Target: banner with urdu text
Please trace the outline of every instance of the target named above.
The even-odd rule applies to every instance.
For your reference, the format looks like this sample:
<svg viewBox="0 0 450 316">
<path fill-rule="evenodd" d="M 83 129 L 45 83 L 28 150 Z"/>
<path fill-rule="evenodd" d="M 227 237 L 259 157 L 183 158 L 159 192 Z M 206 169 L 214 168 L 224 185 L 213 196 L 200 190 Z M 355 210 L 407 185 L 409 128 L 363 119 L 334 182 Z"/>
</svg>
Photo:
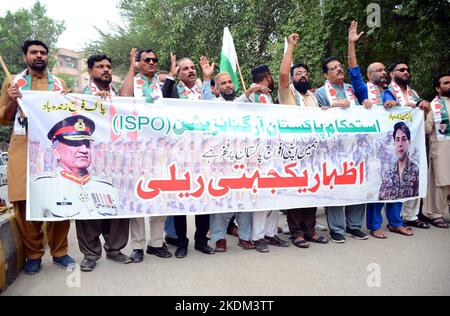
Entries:
<svg viewBox="0 0 450 316">
<path fill-rule="evenodd" d="M 148 216 L 293 209 L 316 206 L 334 206 L 405 200 L 425 196 L 427 184 L 427 170 L 423 113 L 419 109 L 397 108 L 387 111 L 382 106 L 367 110 L 362 107 L 343 109 L 315 110 L 289 106 L 213 101 L 194 101 L 167 99 L 161 104 L 146 104 L 143 98 L 111 98 L 104 101 L 95 96 L 73 94 L 65 95 L 49 92 L 24 92 L 21 104 L 28 118 L 28 152 L 27 219 L 39 220 L 127 218 Z"/>
</svg>

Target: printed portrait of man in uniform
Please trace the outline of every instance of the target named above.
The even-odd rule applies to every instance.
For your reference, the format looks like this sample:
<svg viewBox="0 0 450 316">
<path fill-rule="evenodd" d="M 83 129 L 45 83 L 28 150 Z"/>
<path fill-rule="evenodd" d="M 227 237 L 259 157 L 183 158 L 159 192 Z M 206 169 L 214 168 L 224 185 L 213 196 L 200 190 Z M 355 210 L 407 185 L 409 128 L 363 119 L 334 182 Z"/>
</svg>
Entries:
<svg viewBox="0 0 450 316">
<path fill-rule="evenodd" d="M 380 188 L 379 199 L 382 200 L 393 200 L 419 196 L 419 167 L 412 159 L 410 154 L 411 140 L 411 132 L 407 125 L 403 122 L 400 122 L 396 124 L 395 123 L 393 135 L 395 146 L 396 161 L 383 176 L 383 180 Z"/>
<path fill-rule="evenodd" d="M 443 135 L 450 136 L 450 127 L 449 122 L 448 120 L 444 120 L 439 124 L 438 129 L 439 133 Z"/>
<path fill-rule="evenodd" d="M 81 115 L 75 115 L 64 119 L 55 124 L 48 133 L 47 138 L 52 142 L 52 152 L 57 162 L 57 169 L 37 176 L 31 181 L 30 192 L 32 203 L 30 207 L 31 211 L 31 219 L 57 218 L 91 219 L 118 215 L 119 199 L 118 191 L 108 181 L 91 176 L 88 171 L 92 161 L 92 151 L 93 134 L 95 130 L 95 123 L 90 119 Z"/>
</svg>

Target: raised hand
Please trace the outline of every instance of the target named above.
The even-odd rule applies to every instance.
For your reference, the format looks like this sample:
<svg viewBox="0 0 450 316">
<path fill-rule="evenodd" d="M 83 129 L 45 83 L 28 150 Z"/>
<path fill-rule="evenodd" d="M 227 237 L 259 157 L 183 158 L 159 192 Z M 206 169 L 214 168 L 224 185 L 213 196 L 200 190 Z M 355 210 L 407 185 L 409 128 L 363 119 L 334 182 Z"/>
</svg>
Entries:
<svg viewBox="0 0 450 316">
<path fill-rule="evenodd" d="M 203 79 L 206 80 L 210 80 L 210 79 L 214 72 L 215 63 L 213 63 L 210 65 L 208 58 L 204 56 L 201 56 L 200 61 L 200 65 L 202 69 L 203 75 Z"/>
<path fill-rule="evenodd" d="M 136 59 L 137 57 L 137 50 L 136 48 L 132 48 L 130 52 L 130 67 L 136 67 L 137 65 Z"/>
<path fill-rule="evenodd" d="M 174 54 L 170 53 L 171 63 L 170 71 L 170 75 L 175 78 L 177 76 L 178 70 L 177 63 L 176 54 Z"/>
<path fill-rule="evenodd" d="M 349 29 L 348 36 L 348 40 L 351 42 L 357 42 L 364 33 L 365 32 L 362 32 L 358 34 L 357 30 L 358 26 L 358 22 L 354 21 L 352 21 L 350 26 Z"/>
<path fill-rule="evenodd" d="M 289 35 L 288 40 L 288 44 L 293 45 L 295 47 L 297 44 L 299 40 L 300 36 L 296 33 L 291 33 L 293 34 Z"/>
</svg>

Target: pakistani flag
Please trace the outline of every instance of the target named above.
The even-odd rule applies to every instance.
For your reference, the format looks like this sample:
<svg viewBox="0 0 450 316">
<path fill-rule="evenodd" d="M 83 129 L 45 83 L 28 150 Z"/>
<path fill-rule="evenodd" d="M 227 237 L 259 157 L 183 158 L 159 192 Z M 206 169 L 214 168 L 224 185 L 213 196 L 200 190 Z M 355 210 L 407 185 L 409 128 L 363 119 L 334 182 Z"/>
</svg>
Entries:
<svg viewBox="0 0 450 316">
<path fill-rule="evenodd" d="M 235 86 L 235 90 L 238 91 L 239 85 L 237 70 L 237 62 L 238 64 L 237 56 L 232 36 L 227 26 L 224 28 L 223 43 L 221 54 L 220 67 L 220 72 L 227 72 L 230 74 Z"/>
</svg>

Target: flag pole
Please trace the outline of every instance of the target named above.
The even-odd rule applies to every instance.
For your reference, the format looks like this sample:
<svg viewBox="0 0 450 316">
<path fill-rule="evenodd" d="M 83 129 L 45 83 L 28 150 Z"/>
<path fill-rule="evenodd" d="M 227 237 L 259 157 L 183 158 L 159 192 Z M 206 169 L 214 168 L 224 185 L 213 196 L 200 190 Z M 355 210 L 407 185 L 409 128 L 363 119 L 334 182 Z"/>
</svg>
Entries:
<svg viewBox="0 0 450 316">
<path fill-rule="evenodd" d="M 13 80 L 12 76 L 7 67 L 1 55 L 0 56 L 0 63 L 3 70 L 5 74 L 9 81 L 10 81 L 11 85 L 13 84 Z M 19 104 L 19 112 L 22 117 L 25 118 L 27 117 L 26 113 Z"/>
<path fill-rule="evenodd" d="M 1 55 L 0 56 L 0 63 L 3 70 L 7 78 L 12 82 L 12 77 Z"/>
<path fill-rule="evenodd" d="M 243 87 L 244 91 L 244 93 L 245 93 L 247 89 L 246 88 L 246 87 L 242 74 L 239 63 L 237 60 L 236 64 L 239 72 Z"/>
</svg>

